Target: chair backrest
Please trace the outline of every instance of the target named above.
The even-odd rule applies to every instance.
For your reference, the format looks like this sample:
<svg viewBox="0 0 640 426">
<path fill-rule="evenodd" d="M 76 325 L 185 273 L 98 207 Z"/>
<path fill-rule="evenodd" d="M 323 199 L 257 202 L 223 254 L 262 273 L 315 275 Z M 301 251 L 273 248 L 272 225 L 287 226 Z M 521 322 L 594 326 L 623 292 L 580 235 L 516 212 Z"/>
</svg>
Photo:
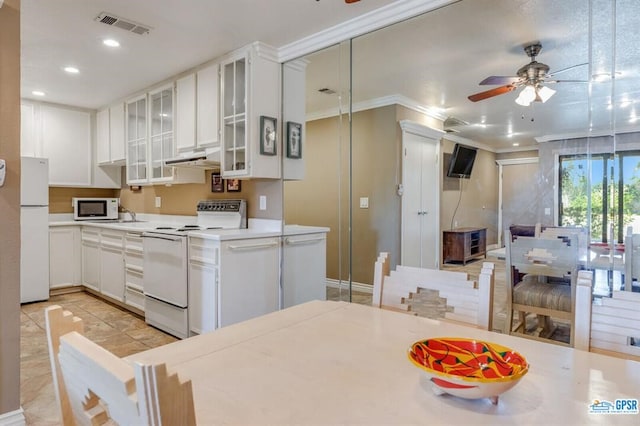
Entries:
<svg viewBox="0 0 640 426">
<path fill-rule="evenodd" d="M 515 268 L 518 272 L 550 277 L 564 278 L 577 273 L 578 257 L 577 237 L 573 234 L 566 238 L 549 238 L 519 237 L 514 240 L 508 238 L 506 251 L 507 269 L 507 275 L 513 272 L 510 267 Z M 508 280 L 508 283 L 514 281 Z"/>
<path fill-rule="evenodd" d="M 562 239 L 566 241 L 575 235 L 576 239 L 579 260 L 580 259 L 587 259 L 588 249 L 588 236 L 585 228 L 581 227 L 559 226 L 549 226 L 541 228 L 540 232 L 535 236 L 548 239 Z"/>
<path fill-rule="evenodd" d="M 590 350 L 592 351 L 640 361 L 640 292 L 614 291 L 611 297 L 602 297 L 599 304 L 592 304 L 592 312 L 590 334 Z"/>
<path fill-rule="evenodd" d="M 52 366 L 59 385 L 56 388 L 59 401 L 67 401 L 66 405 L 61 405 L 63 421 L 64 425 L 84 424 L 91 425 L 108 423 L 114 421 L 119 424 L 146 424 L 150 425 L 171 424 L 195 425 L 195 415 L 191 385 L 191 381 L 181 382 L 175 374 L 168 374 L 165 364 L 152 365 L 130 364 L 86 338 L 76 330 L 69 331 L 70 325 L 82 323 L 68 312 L 63 311 L 60 306 L 53 306 L 46 309 L 45 313 Z"/>
<path fill-rule="evenodd" d="M 632 228 L 628 226 L 627 230 L 627 234 L 625 238 L 625 251 L 624 255 L 625 269 L 625 290 L 632 291 L 632 285 L 633 279 L 640 280 L 640 234 L 634 234 Z"/>
<path fill-rule="evenodd" d="M 373 306 L 410 313 L 417 315 L 454 321 L 490 330 L 492 326 L 493 290 L 494 282 L 494 265 L 490 262 L 484 262 L 478 281 L 470 280 L 468 274 L 460 272 L 411 267 L 398 265 L 394 271 L 388 271 L 388 265 L 384 266 L 388 259 L 388 255 L 384 252 L 378 259 L 374 273 L 374 277 L 380 277 L 374 284 Z M 382 273 L 385 269 L 389 272 Z"/>
</svg>

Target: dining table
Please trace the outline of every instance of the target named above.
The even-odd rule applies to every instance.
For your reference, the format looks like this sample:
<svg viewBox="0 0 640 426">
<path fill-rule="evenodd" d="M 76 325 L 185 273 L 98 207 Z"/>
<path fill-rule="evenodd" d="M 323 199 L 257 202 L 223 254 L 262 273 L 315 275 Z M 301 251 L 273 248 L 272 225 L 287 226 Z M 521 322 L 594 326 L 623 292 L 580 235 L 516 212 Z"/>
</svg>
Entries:
<svg viewBox="0 0 640 426">
<path fill-rule="evenodd" d="M 579 425 L 596 424 L 640 424 L 637 403 L 640 393 L 640 362 L 618 358 L 485 330 L 456 323 L 426 318 L 354 303 L 329 301 L 312 301 L 129 356 L 127 361 L 147 364 L 166 363 L 169 372 L 176 372 L 182 380 L 191 379 L 197 425 L 229 424 L 394 424 L 503 424 L 516 425 L 539 424 Z M 485 341 L 508 347 L 524 356 L 529 364 L 529 370 L 514 387 L 501 395 L 495 405 L 489 398 L 469 399 L 435 393 L 425 373 L 410 362 L 407 355 L 414 342 L 437 337 L 457 337 Z M 635 413 L 613 414 L 592 409 L 617 400 L 636 401 Z"/>
</svg>

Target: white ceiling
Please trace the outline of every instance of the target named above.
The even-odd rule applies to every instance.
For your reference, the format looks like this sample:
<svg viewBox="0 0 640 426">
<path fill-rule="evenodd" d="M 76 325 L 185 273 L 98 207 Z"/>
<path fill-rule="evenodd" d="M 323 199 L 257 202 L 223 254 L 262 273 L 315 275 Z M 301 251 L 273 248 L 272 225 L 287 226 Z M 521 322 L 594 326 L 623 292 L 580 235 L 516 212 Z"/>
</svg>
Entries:
<svg viewBox="0 0 640 426">
<path fill-rule="evenodd" d="M 615 68 L 620 78 L 606 83 L 564 83 L 549 85 L 558 92 L 546 103 L 523 107 L 514 103 L 517 91 L 475 103 L 469 101 L 466 96 L 495 87 L 477 85 L 489 75 L 512 75 L 530 60 L 521 48 L 528 42 L 539 40 L 544 47 L 537 59 L 555 70 L 586 62 L 591 64 L 558 75 L 558 79 L 589 79 L 589 75 L 612 70 L 611 55 L 613 40 L 610 0 L 463 0 L 424 15 L 355 39 L 353 44 L 354 104 L 392 96 L 425 109 L 435 108 L 439 117 L 453 116 L 471 124 L 457 128 L 458 135 L 499 151 L 536 145 L 535 138 L 583 134 L 591 128 L 593 132 L 610 132 L 614 119 L 616 128 L 627 131 L 637 126 L 628 119 L 640 110 L 640 16 L 637 12 L 637 0 L 616 1 Z M 337 0 L 22 0 L 22 94 L 32 99 L 31 90 L 46 91 L 45 101 L 95 109 L 256 40 L 278 48 L 389 4 L 393 0 L 365 0 L 349 5 Z M 323 86 L 339 90 L 349 79 L 336 71 L 347 63 L 345 54 L 337 55 L 338 48 L 308 56 L 308 114 L 333 109 L 337 98 L 316 93 Z M 103 11 L 153 27 L 149 34 L 140 36 L 93 21 Z M 123 46 L 111 50 L 100 43 L 104 37 L 117 38 Z M 61 68 L 73 64 L 81 70 L 78 75 L 67 75 Z M 616 108 L 607 110 L 613 92 Z M 399 0 L 399 4 L 417 0 Z M 619 105 L 627 99 L 631 105 Z"/>
</svg>

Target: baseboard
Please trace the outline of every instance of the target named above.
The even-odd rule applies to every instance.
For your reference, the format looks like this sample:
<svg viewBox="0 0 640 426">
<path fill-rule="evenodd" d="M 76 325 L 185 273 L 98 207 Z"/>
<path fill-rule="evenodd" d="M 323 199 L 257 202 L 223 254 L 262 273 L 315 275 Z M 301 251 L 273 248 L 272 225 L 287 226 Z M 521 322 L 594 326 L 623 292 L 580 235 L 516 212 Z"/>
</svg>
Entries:
<svg viewBox="0 0 640 426">
<path fill-rule="evenodd" d="M 349 286 L 349 281 L 340 281 L 333 279 L 326 278 L 326 287 L 345 289 L 343 290 L 348 290 Z M 373 292 L 373 286 L 369 284 L 360 283 L 352 282 L 352 290 L 365 293 L 372 294 Z"/>
<path fill-rule="evenodd" d="M 26 420 L 24 416 L 24 411 L 21 406 L 19 409 L 11 412 L 0 414 L 0 426 L 23 426 L 26 424 Z"/>
<path fill-rule="evenodd" d="M 50 296 L 55 296 L 59 295 L 70 294 L 84 291 L 83 286 L 79 285 L 68 285 L 70 286 L 55 287 L 50 289 Z"/>
</svg>

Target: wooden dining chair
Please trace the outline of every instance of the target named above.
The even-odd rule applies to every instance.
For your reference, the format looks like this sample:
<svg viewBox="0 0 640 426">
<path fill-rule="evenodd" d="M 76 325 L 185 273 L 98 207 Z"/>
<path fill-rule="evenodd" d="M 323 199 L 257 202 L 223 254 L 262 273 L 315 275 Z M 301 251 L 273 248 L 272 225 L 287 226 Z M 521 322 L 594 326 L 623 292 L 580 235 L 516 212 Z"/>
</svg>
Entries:
<svg viewBox="0 0 640 426">
<path fill-rule="evenodd" d="M 371 304 L 376 307 L 437 319 L 443 319 L 490 330 L 492 326 L 492 318 L 494 275 L 494 265 L 490 262 L 484 262 L 482 270 L 477 281 L 469 279 L 468 274 L 463 272 L 438 270 L 397 265 L 395 270 L 390 270 L 388 253 L 381 253 L 374 267 L 374 292 Z"/>
<path fill-rule="evenodd" d="M 118 424 L 169 425 L 173 424 L 196 425 L 192 391 L 190 381 L 181 382 L 176 374 L 169 374 L 164 364 L 150 365 L 132 364 L 120 358 L 83 336 L 81 320 L 57 305 L 46 308 L 45 317 L 48 343 L 56 396 L 61 407 L 62 421 L 64 425 L 85 425 Z"/>
<path fill-rule="evenodd" d="M 549 339 L 555 330 L 554 318 L 567 322 L 570 326 L 569 346 L 574 346 L 575 330 L 575 297 L 578 269 L 578 249 L 577 238 L 574 234 L 566 238 L 551 238 L 519 237 L 512 239 L 508 230 L 506 242 L 507 306 L 504 332 L 560 344 L 562 343 Z M 536 314 L 539 320 L 536 329 L 532 334 L 527 332 L 526 317 L 528 313 Z M 514 313 L 519 313 L 514 327 L 513 319 Z"/>
</svg>

